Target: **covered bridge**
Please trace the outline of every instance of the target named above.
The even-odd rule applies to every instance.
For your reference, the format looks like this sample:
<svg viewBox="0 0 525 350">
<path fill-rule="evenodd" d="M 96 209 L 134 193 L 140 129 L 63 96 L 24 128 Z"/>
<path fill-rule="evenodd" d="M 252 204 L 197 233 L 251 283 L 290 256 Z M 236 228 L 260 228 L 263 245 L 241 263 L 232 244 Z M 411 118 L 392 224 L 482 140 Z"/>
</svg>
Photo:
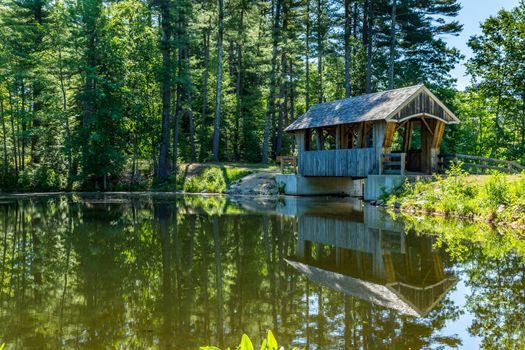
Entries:
<svg viewBox="0 0 525 350">
<path fill-rule="evenodd" d="M 411 174 L 430 174 L 438 170 L 438 157 L 443 135 L 446 125 L 459 123 L 458 119 L 424 84 L 359 96 L 336 101 L 318 104 L 309 109 L 306 113 L 284 130 L 295 135 L 298 154 L 298 174 L 305 177 L 340 177 L 365 178 L 372 174 L 396 173 L 400 175 Z"/>
</svg>

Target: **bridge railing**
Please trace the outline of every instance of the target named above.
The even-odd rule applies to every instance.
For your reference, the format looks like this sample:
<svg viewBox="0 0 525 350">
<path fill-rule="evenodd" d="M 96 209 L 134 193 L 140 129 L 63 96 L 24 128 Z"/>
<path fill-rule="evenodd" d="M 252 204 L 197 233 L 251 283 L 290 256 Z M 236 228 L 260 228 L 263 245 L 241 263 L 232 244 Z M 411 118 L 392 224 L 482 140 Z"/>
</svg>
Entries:
<svg viewBox="0 0 525 350">
<path fill-rule="evenodd" d="M 380 165 L 379 174 L 396 174 L 405 175 L 406 171 L 406 153 L 390 153 L 388 154 L 382 154 L 381 159 Z"/>
<path fill-rule="evenodd" d="M 276 162 L 281 165 L 280 166 L 280 170 L 281 174 L 285 174 L 285 168 L 291 168 L 291 173 L 296 174 L 297 174 L 297 157 L 295 156 L 277 156 L 276 158 Z"/>
<path fill-rule="evenodd" d="M 488 170 L 495 170 L 506 173 L 513 174 L 520 173 L 525 171 L 525 166 L 513 161 L 503 160 L 499 159 L 468 155 L 458 154 L 443 154 L 439 156 L 439 161 L 440 169 L 444 170 L 448 162 L 457 165 L 461 162 L 463 167 L 471 173 L 477 173 L 484 174 Z"/>
</svg>

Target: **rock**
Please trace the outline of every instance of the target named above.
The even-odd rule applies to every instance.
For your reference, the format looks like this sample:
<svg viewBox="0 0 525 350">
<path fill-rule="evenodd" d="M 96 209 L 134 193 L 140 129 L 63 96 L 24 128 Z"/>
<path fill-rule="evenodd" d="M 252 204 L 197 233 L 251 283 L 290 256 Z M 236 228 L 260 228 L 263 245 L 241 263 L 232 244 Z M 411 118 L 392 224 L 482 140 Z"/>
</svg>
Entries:
<svg viewBox="0 0 525 350">
<path fill-rule="evenodd" d="M 230 186 L 226 192 L 228 194 L 255 195 L 275 195 L 278 193 L 277 186 L 275 179 L 276 174 L 267 172 L 260 172 L 258 173 L 253 173 L 246 176 L 241 179 L 236 183 Z"/>
</svg>

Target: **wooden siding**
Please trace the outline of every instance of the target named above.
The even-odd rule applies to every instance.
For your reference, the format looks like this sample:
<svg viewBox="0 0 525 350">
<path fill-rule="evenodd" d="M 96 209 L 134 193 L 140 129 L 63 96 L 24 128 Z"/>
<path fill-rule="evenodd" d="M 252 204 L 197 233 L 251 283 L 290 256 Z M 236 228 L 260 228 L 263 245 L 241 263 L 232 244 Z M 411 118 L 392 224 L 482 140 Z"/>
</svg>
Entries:
<svg viewBox="0 0 525 350">
<path fill-rule="evenodd" d="M 377 160 L 374 148 L 358 148 L 354 149 L 327 150 L 323 151 L 307 151 L 299 153 L 299 174 L 306 176 L 336 176 L 359 177 L 365 177 L 374 171 L 377 166 Z"/>
<path fill-rule="evenodd" d="M 455 121 L 454 117 L 447 112 L 443 107 L 428 94 L 424 91 L 421 91 L 418 95 L 399 111 L 392 119 L 397 120 L 402 120 L 405 118 L 416 115 L 431 115 L 441 119 L 447 123 Z"/>
</svg>

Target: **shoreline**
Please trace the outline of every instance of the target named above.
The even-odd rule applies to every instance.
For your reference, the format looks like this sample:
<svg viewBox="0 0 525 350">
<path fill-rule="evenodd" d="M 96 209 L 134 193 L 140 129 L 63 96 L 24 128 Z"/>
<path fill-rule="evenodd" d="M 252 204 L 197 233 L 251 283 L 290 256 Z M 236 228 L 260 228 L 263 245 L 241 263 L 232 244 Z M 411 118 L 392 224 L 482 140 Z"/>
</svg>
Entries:
<svg viewBox="0 0 525 350">
<path fill-rule="evenodd" d="M 400 208 L 396 208 L 393 206 L 381 205 L 373 204 L 374 206 L 382 208 L 388 211 L 392 211 L 397 214 L 404 216 L 410 214 L 414 215 L 418 214 L 423 215 L 427 217 L 439 217 L 445 219 L 456 219 L 473 223 L 482 223 L 487 224 L 494 228 L 499 226 L 500 227 L 505 227 L 513 229 L 521 230 L 525 230 L 525 224 L 518 224 L 516 221 L 508 222 L 496 220 L 489 220 L 479 216 L 471 215 L 467 216 L 454 213 L 449 214 L 442 212 L 434 211 L 418 210 L 414 208 L 410 208 L 404 209 Z"/>
</svg>

